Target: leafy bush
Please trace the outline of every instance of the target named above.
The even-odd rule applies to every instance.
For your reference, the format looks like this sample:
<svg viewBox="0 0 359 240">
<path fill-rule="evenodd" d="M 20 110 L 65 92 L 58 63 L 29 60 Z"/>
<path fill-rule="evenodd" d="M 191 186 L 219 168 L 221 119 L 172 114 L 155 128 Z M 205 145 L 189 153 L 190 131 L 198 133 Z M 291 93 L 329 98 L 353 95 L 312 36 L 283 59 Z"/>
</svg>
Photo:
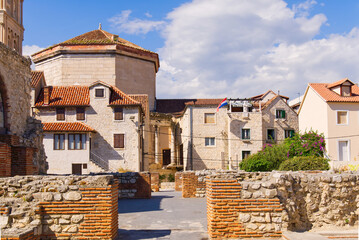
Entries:
<svg viewBox="0 0 359 240">
<path fill-rule="evenodd" d="M 173 174 L 169 174 L 167 177 L 168 182 L 175 182 L 175 176 Z"/>
<path fill-rule="evenodd" d="M 165 178 L 166 180 L 166 175 L 164 174 L 160 174 L 159 177 L 160 182 L 164 182 Z"/>
<path fill-rule="evenodd" d="M 329 170 L 329 166 L 328 159 L 322 157 L 308 156 L 305 156 L 301 157 L 295 157 L 287 160 L 281 163 L 279 167 L 279 170 L 284 171 L 289 171 L 314 170 Z"/>
<path fill-rule="evenodd" d="M 283 144 L 277 145 L 272 145 L 268 144 L 264 146 L 264 147 L 261 151 L 255 154 L 251 155 L 240 163 L 240 168 L 248 172 L 263 171 L 271 171 L 278 168 L 281 163 L 287 159 L 287 154 L 288 150 L 287 146 Z"/>
<path fill-rule="evenodd" d="M 312 131 L 308 131 L 310 132 L 306 132 L 302 135 L 298 134 L 296 134 L 291 138 L 287 138 L 284 142 L 284 146 L 285 144 L 288 148 L 287 158 L 292 158 L 296 156 L 316 156 L 323 157 L 324 155 L 325 143 L 323 134 L 317 134 L 319 133 Z"/>
</svg>

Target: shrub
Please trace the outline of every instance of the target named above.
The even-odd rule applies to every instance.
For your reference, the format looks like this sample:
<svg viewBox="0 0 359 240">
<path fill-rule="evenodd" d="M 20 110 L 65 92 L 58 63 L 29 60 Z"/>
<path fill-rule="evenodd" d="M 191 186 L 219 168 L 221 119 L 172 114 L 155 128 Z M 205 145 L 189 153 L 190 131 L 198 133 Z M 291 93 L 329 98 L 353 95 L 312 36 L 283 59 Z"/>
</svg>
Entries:
<svg viewBox="0 0 359 240">
<path fill-rule="evenodd" d="M 162 182 L 166 179 L 166 175 L 164 174 L 160 174 L 159 177 L 160 182 Z"/>
<path fill-rule="evenodd" d="M 284 146 L 285 144 L 288 148 L 287 158 L 292 158 L 296 156 L 316 156 L 323 157 L 324 155 L 325 146 L 324 135 L 313 131 L 308 131 L 310 132 L 306 132 L 302 135 L 298 134 L 296 134 L 291 138 L 287 138 L 284 142 Z"/>
<path fill-rule="evenodd" d="M 173 174 L 169 174 L 167 177 L 168 182 L 175 182 L 175 176 Z"/>
<path fill-rule="evenodd" d="M 329 170 L 329 166 L 328 159 L 322 157 L 312 156 L 306 156 L 302 157 L 296 157 L 289 159 L 285 161 L 279 166 L 279 170 L 284 171 L 291 171 L 312 170 Z"/>
<path fill-rule="evenodd" d="M 278 168 L 281 163 L 287 159 L 287 154 L 288 150 L 287 146 L 283 144 L 279 145 L 271 145 L 269 144 L 264 146 L 263 150 L 255 154 L 251 155 L 240 163 L 240 168 L 248 172 L 263 171 L 271 171 Z"/>
</svg>

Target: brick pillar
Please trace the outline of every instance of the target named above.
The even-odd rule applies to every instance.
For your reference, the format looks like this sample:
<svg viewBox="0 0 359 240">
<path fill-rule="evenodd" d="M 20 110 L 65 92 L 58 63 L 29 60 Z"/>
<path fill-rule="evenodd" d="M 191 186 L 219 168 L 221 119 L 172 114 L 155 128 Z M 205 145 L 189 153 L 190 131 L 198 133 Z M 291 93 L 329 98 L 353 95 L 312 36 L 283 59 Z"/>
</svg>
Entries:
<svg viewBox="0 0 359 240">
<path fill-rule="evenodd" d="M 183 172 L 182 175 L 182 197 L 184 198 L 188 198 L 197 197 L 195 196 L 198 183 L 198 179 L 194 172 L 190 171 L 192 172 Z"/>
<path fill-rule="evenodd" d="M 11 147 L 6 143 L 0 142 L 0 177 L 10 177 L 11 175 Z"/>
</svg>

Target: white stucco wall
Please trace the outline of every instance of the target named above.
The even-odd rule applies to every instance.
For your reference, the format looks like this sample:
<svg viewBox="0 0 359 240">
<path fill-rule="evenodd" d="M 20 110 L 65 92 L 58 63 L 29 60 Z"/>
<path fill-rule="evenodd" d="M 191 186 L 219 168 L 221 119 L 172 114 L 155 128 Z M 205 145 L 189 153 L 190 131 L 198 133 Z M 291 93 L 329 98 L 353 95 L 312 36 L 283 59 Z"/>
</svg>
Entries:
<svg viewBox="0 0 359 240">
<path fill-rule="evenodd" d="M 47 156 L 47 160 L 49 168 L 47 172 L 49 174 L 72 174 L 72 164 L 88 164 L 88 169 L 83 169 L 81 173 L 85 174 L 89 173 L 89 143 L 90 133 L 80 133 L 82 134 L 86 134 L 86 145 L 85 149 L 81 150 L 68 150 L 68 133 L 60 133 L 65 135 L 64 150 L 54 150 L 54 133 L 50 132 L 45 132 L 43 142 L 45 150 Z"/>
</svg>

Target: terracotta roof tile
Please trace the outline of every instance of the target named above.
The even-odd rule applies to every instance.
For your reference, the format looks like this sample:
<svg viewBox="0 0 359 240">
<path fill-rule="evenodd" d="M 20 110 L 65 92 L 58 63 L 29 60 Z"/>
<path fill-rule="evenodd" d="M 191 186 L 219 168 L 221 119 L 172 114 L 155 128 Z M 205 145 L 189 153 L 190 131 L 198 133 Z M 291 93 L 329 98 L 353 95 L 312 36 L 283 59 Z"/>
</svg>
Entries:
<svg viewBox="0 0 359 240">
<path fill-rule="evenodd" d="M 108 45 L 120 45 L 140 50 L 148 52 L 152 52 L 137 45 L 108 32 L 100 29 L 98 29 L 83 34 L 58 44 L 59 45 L 95 45 L 101 44 Z"/>
<path fill-rule="evenodd" d="M 342 79 L 336 82 L 329 84 L 328 84 L 327 88 L 331 89 L 332 88 L 338 86 L 347 81 L 348 81 L 354 85 L 355 84 L 351 82 L 348 78 L 343 78 L 345 79 Z"/>
<path fill-rule="evenodd" d="M 81 122 L 52 122 L 50 123 L 42 123 L 43 125 L 43 131 L 48 132 L 95 132 L 95 130 L 87 125 Z"/>
<path fill-rule="evenodd" d="M 112 106 L 119 105 L 141 105 L 140 102 L 136 101 L 130 97 L 126 94 L 116 87 L 112 86 L 112 92 L 110 97 L 110 101 L 109 105 L 114 105 Z"/>
<path fill-rule="evenodd" d="M 44 72 L 42 71 L 31 71 L 31 85 L 33 88 L 37 86 L 41 79 L 44 78 Z"/>
<path fill-rule="evenodd" d="M 277 95 L 279 94 L 274 93 L 272 90 L 268 90 L 268 91 L 262 94 L 251 97 L 251 99 L 255 100 L 259 100 L 263 98 L 262 97 L 268 93 L 270 93 L 270 92 L 276 95 Z M 290 98 L 288 97 L 283 95 L 278 95 L 285 99 L 287 100 Z"/>
<path fill-rule="evenodd" d="M 45 105 L 48 106 L 87 106 L 90 104 L 89 89 L 87 86 L 52 86 L 54 87 L 50 87 L 49 91 L 50 99 L 49 105 Z M 44 89 L 42 89 L 36 102 L 35 107 L 43 107 L 44 105 Z"/>
<path fill-rule="evenodd" d="M 140 103 L 142 107 L 143 111 L 145 114 L 145 115 L 147 114 L 148 106 L 149 102 L 148 104 L 148 95 L 144 94 L 129 94 L 128 96 L 134 100 Z"/>
<path fill-rule="evenodd" d="M 359 102 L 359 87 L 356 85 L 352 85 L 352 96 L 341 96 L 335 92 L 329 89 L 328 86 L 331 85 L 332 87 L 332 84 L 322 83 L 310 83 L 309 86 L 313 89 L 327 102 Z"/>
</svg>

